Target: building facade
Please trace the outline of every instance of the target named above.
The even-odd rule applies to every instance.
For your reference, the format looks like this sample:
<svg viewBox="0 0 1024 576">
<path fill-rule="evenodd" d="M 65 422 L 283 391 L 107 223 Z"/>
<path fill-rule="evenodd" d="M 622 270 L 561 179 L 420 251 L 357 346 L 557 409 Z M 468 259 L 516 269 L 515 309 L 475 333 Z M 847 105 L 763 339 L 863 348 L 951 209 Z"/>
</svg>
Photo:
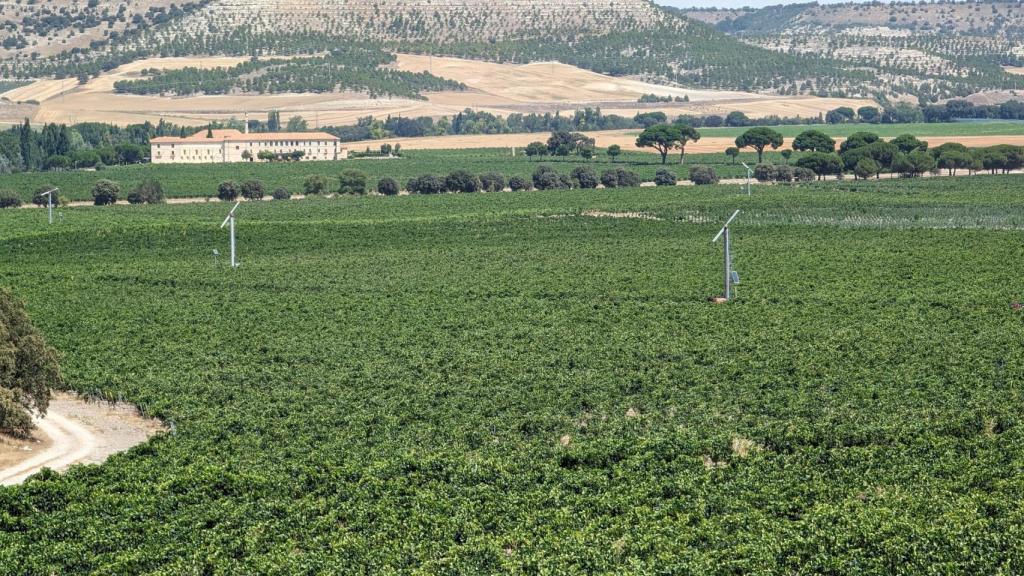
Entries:
<svg viewBox="0 0 1024 576">
<path fill-rule="evenodd" d="M 203 130 L 187 137 L 159 137 L 151 139 L 151 162 L 155 164 L 182 163 L 212 163 L 268 161 L 272 159 L 285 159 L 309 161 L 339 160 L 348 158 L 348 151 L 335 136 L 322 132 L 268 133 L 245 133 L 231 129 L 209 131 Z"/>
</svg>

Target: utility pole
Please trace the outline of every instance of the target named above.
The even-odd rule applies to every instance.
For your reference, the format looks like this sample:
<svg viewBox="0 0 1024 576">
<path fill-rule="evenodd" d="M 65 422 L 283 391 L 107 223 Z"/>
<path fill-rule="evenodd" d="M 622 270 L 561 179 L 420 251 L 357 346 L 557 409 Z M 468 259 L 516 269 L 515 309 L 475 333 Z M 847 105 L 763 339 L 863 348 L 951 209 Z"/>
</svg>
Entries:
<svg viewBox="0 0 1024 576">
<path fill-rule="evenodd" d="M 48 217 L 49 224 L 52 225 L 54 221 L 53 214 L 53 195 L 60 190 L 57 187 L 40 194 L 47 197 Z"/>
<path fill-rule="evenodd" d="M 736 210 L 712 241 L 712 243 L 716 243 L 719 239 L 724 237 L 724 291 L 723 296 L 726 301 L 732 300 L 732 289 L 734 278 L 734 273 L 732 269 L 731 254 L 731 241 L 729 228 L 731 223 L 739 214 L 741 210 Z"/>
<path fill-rule="evenodd" d="M 235 206 L 232 208 L 227 217 L 221 226 L 222 230 L 226 225 L 230 225 L 230 264 L 233 269 L 238 267 L 236 256 L 235 214 L 235 213 L 241 202 L 236 202 Z"/>
</svg>

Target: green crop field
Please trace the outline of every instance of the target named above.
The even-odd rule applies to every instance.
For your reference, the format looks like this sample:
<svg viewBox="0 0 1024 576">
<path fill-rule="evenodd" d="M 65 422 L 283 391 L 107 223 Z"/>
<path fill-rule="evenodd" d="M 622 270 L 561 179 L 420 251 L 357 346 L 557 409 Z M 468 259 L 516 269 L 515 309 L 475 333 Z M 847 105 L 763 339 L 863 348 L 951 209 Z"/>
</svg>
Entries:
<svg viewBox="0 0 1024 576">
<path fill-rule="evenodd" d="M 765 188 L 749 198 L 724 187 L 320 199 L 243 205 L 238 223 L 242 267 L 231 271 L 211 250 L 226 251 L 223 204 L 66 209 L 62 221 L 47 228 L 36 210 L 0 210 L 0 282 L 21 297 L 49 341 L 61 351 L 68 386 L 98 398 L 123 398 L 173 424 L 173 430 L 100 465 L 79 466 L 62 475 L 43 473 L 20 487 L 0 488 L 0 573 L 7 574 L 1018 574 L 1024 571 L 1024 315 L 1009 304 L 1024 297 L 1018 272 L 1023 256 L 1024 202 L 1016 176 L 975 178 L 969 191 L 952 178 Z M 716 307 L 705 300 L 719 291 L 721 248 L 709 240 L 734 209 L 744 210 L 734 226 L 735 263 L 743 278 L 736 302 Z M 644 213 L 658 220 L 583 216 L 588 210 Z"/>
<path fill-rule="evenodd" d="M 428 174 L 443 175 L 455 169 L 467 170 L 476 174 L 496 171 L 505 175 L 529 177 L 539 164 L 547 164 L 566 174 L 578 165 L 590 165 L 598 174 L 610 168 L 623 167 L 638 172 L 645 181 L 653 181 L 656 171 L 664 167 L 676 172 L 680 180 L 688 177 L 689 164 L 713 164 L 721 178 L 745 176 L 745 172 L 738 162 L 756 162 L 756 153 L 740 154 L 735 164 L 723 154 L 687 154 L 687 166 L 678 166 L 678 154 L 671 155 L 667 166 L 662 166 L 658 155 L 639 151 L 624 151 L 614 164 L 602 151 L 590 162 L 575 156 L 561 158 L 551 157 L 535 160 L 522 156 L 512 157 L 509 149 L 487 149 L 421 151 L 403 151 L 403 158 L 385 159 L 357 159 L 333 162 L 177 165 L 151 164 L 112 167 L 99 171 L 40 172 L 0 175 L 0 190 L 15 191 L 27 202 L 39 188 L 56 186 L 61 189 L 63 197 L 72 200 L 91 200 L 91 189 L 98 179 L 111 179 L 121 184 L 123 200 L 130 190 L 147 178 L 153 178 L 161 183 L 168 197 L 216 197 L 218 183 L 231 179 L 242 181 L 255 178 L 262 180 L 270 191 L 283 186 L 295 194 L 301 194 L 303 178 L 312 174 L 322 174 L 333 178 L 332 186 L 336 189 L 338 185 L 336 177 L 346 170 L 359 170 L 368 174 L 371 188 L 382 177 L 396 178 L 403 186 L 411 178 Z M 776 152 L 765 156 L 780 164 L 783 160 Z"/>
</svg>

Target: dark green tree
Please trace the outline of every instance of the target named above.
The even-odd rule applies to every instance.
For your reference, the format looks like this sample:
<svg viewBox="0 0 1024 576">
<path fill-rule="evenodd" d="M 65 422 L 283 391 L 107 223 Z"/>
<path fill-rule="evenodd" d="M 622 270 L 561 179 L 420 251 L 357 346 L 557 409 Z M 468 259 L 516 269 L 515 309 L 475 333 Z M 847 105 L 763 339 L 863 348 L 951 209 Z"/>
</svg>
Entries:
<svg viewBox="0 0 1024 576">
<path fill-rule="evenodd" d="M 820 130 L 808 130 L 799 134 L 793 141 L 792 148 L 798 151 L 811 151 L 827 153 L 835 152 L 835 140 Z"/>
<path fill-rule="evenodd" d="M 120 186 L 116 182 L 106 179 L 101 179 L 96 182 L 92 190 L 92 195 L 96 206 L 112 205 L 117 202 L 120 191 Z"/>
<path fill-rule="evenodd" d="M 758 155 L 758 163 L 762 163 L 764 149 L 770 146 L 772 149 L 776 149 L 782 145 L 784 140 L 782 134 L 770 128 L 764 127 L 756 127 L 748 130 L 738 137 L 735 142 L 737 147 L 742 148 L 754 148 Z"/>
<path fill-rule="evenodd" d="M 700 140 L 701 136 L 700 132 L 693 127 L 687 124 L 675 124 L 679 131 L 679 142 L 678 147 L 680 150 L 680 156 L 679 163 L 682 165 L 684 161 L 685 148 L 688 142 L 695 142 Z"/>
<path fill-rule="evenodd" d="M 40 333 L 33 325 L 23 306 L 9 291 L 0 289 L 0 432 L 18 435 L 27 435 L 34 426 L 31 419 L 32 413 L 44 416 L 49 405 L 51 389 L 64 387 L 56 351 L 48 346 Z"/>
<path fill-rule="evenodd" d="M 679 127 L 675 125 L 658 124 L 645 129 L 639 136 L 636 141 L 636 146 L 640 148 L 653 148 L 659 152 L 661 156 L 662 164 L 667 164 L 667 156 L 670 151 L 679 146 L 681 142 L 682 134 Z"/>
<path fill-rule="evenodd" d="M 616 144 L 612 144 L 607 149 L 607 154 L 613 163 L 615 163 L 617 159 L 621 154 L 621 146 Z"/>
<path fill-rule="evenodd" d="M 740 153 L 739 147 L 729 147 L 725 149 L 725 154 L 731 159 L 731 163 L 735 165 L 736 159 Z"/>
<path fill-rule="evenodd" d="M 356 170 L 345 170 L 339 177 L 339 193 L 344 194 L 364 195 L 367 191 L 367 185 L 368 177 L 366 173 Z"/>
</svg>

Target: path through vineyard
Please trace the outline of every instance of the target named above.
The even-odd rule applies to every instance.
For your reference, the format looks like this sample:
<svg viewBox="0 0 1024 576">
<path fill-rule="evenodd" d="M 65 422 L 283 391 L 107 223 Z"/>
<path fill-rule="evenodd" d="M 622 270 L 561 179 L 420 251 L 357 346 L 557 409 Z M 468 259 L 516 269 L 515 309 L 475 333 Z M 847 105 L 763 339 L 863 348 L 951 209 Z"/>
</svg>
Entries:
<svg viewBox="0 0 1024 576">
<path fill-rule="evenodd" d="M 58 393 L 53 397 L 46 418 L 36 420 L 37 427 L 36 436 L 41 442 L 9 442 L 0 453 L 0 486 L 17 484 L 46 467 L 61 472 L 77 463 L 101 463 L 111 455 L 145 441 L 164 427 L 159 422 L 141 417 L 129 406 L 85 401 L 68 393 Z"/>
</svg>

